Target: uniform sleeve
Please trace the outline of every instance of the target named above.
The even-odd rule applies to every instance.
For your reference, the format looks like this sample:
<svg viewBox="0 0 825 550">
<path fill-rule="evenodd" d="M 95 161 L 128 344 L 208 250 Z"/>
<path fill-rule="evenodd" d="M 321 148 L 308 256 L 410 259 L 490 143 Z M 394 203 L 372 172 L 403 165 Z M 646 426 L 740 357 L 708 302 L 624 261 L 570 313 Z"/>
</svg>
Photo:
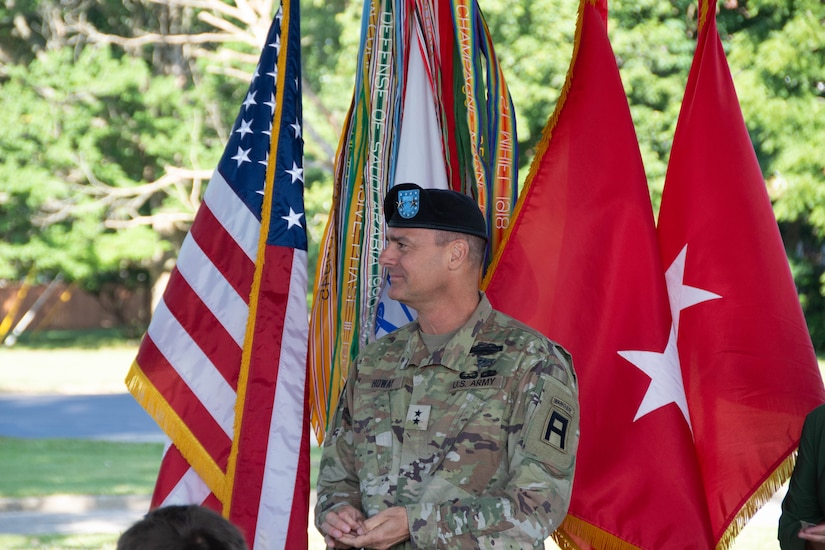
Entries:
<svg viewBox="0 0 825 550">
<path fill-rule="evenodd" d="M 824 456 L 818 456 L 822 440 L 825 435 L 825 408 L 821 408 L 806 419 L 802 431 L 796 465 L 790 480 L 787 493 L 782 503 L 782 510 L 779 521 L 778 536 L 781 550 L 805 550 L 806 540 L 798 538 L 798 533 L 801 528 L 801 519 L 816 524 L 825 520 L 825 515 L 819 505 L 818 492 L 821 482 L 819 478 L 821 466 L 818 461 L 825 460 Z"/>
<path fill-rule="evenodd" d="M 579 409 L 576 382 L 569 356 L 559 348 L 546 353 L 537 363 L 535 357 L 523 358 L 535 363 L 524 376 L 512 397 L 514 404 L 509 422 L 511 434 L 507 439 L 508 481 L 499 489 L 479 495 L 466 494 L 436 502 L 407 505 L 414 548 L 531 548 L 543 548 L 543 542 L 561 523 L 569 506 L 579 434 Z"/>
<path fill-rule="evenodd" d="M 315 510 L 316 527 L 320 527 L 327 513 L 337 507 L 347 504 L 361 510 L 361 503 L 359 483 L 355 466 L 352 444 L 352 420 L 350 412 L 352 401 L 352 389 L 355 385 L 354 381 L 355 365 L 352 366 L 331 424 L 324 441 L 316 487 L 317 499 Z"/>
</svg>

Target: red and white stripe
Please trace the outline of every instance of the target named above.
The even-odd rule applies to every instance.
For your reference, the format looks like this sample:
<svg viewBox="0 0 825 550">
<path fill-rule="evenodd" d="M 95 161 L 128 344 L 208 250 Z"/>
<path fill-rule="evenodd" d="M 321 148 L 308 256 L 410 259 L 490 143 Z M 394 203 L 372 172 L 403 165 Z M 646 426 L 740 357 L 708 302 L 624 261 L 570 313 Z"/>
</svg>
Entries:
<svg viewBox="0 0 825 550">
<path fill-rule="evenodd" d="M 189 430 L 198 447 L 198 456 L 185 458 L 174 444 L 166 446 L 151 507 L 188 503 L 204 504 L 219 510 L 226 507 L 202 478 L 226 473 L 234 432 L 237 386 L 249 308 L 248 298 L 252 286 L 260 225 L 216 169 L 190 233 L 186 237 L 173 274 L 139 350 L 137 364 L 151 386 L 164 397 L 176 418 L 169 419 L 170 423 Z M 296 505 L 305 532 L 308 504 L 306 497 L 296 499 L 296 479 L 301 461 L 308 463 L 308 427 L 295 419 L 308 419 L 305 409 L 307 320 L 306 299 L 307 264 L 305 251 L 281 247 L 267 247 L 266 258 L 272 285 L 288 285 L 278 291 L 288 297 L 282 308 L 261 302 L 259 314 L 269 317 L 258 324 L 255 336 L 274 327 L 281 327 L 282 337 L 269 333 L 264 341 L 281 342 L 276 355 L 256 359 L 268 363 L 277 375 L 264 396 L 247 394 L 247 399 L 263 400 L 272 411 L 268 421 L 257 427 L 263 438 L 249 437 L 246 442 L 267 456 L 255 473 L 260 494 L 256 500 L 244 497 L 258 509 L 249 512 L 264 529 L 254 529 L 255 545 L 262 548 L 285 548 L 288 530 L 282 527 Z M 189 462 L 202 461 L 209 466 L 202 477 Z M 251 473 L 244 464 L 235 475 L 246 476 Z M 252 360 L 256 361 L 254 342 Z"/>
</svg>

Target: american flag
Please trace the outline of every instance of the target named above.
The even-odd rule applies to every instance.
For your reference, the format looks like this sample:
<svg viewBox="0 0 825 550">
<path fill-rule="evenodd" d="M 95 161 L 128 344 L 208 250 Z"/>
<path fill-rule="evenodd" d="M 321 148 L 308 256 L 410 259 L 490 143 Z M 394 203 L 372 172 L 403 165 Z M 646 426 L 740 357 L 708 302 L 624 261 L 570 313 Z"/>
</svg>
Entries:
<svg viewBox="0 0 825 550">
<path fill-rule="evenodd" d="M 159 302 L 126 381 L 130 391 L 169 436 L 151 507 L 187 503 L 203 504 L 219 510 L 243 530 L 252 548 L 294 548 L 307 546 L 309 486 L 309 438 L 306 353 L 307 339 L 307 237 L 303 201 L 303 156 L 298 1 L 284 0 L 271 26 L 262 54 L 222 157 L 212 177 L 163 296 Z"/>
</svg>

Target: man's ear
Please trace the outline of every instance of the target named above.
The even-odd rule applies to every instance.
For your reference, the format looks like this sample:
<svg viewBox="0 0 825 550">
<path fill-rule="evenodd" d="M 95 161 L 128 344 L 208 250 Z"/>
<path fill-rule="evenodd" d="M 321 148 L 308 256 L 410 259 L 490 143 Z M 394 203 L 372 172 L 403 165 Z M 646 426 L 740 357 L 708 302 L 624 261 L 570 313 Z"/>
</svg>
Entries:
<svg viewBox="0 0 825 550">
<path fill-rule="evenodd" d="M 459 238 L 449 243 L 450 259 L 450 266 L 452 269 L 456 269 L 468 261 L 469 253 L 469 244 L 467 240 Z"/>
</svg>

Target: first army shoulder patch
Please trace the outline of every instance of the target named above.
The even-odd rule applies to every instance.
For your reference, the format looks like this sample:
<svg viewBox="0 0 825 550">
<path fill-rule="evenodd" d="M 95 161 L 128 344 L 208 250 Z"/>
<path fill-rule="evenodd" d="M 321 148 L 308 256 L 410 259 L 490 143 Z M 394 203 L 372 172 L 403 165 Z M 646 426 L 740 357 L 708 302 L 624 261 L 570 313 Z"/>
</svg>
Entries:
<svg viewBox="0 0 825 550">
<path fill-rule="evenodd" d="M 524 448 L 525 452 L 544 463 L 562 469 L 570 467 L 574 459 L 578 438 L 578 421 L 576 409 L 571 403 L 556 395 L 545 395 L 545 399 L 540 402 L 525 433 Z"/>
<path fill-rule="evenodd" d="M 571 419 L 574 413 L 572 407 L 557 397 L 553 397 L 551 400 L 552 405 L 546 419 L 541 437 L 541 441 L 557 449 L 562 452 L 566 452 L 569 438 L 569 434 L 571 427 Z"/>
</svg>

